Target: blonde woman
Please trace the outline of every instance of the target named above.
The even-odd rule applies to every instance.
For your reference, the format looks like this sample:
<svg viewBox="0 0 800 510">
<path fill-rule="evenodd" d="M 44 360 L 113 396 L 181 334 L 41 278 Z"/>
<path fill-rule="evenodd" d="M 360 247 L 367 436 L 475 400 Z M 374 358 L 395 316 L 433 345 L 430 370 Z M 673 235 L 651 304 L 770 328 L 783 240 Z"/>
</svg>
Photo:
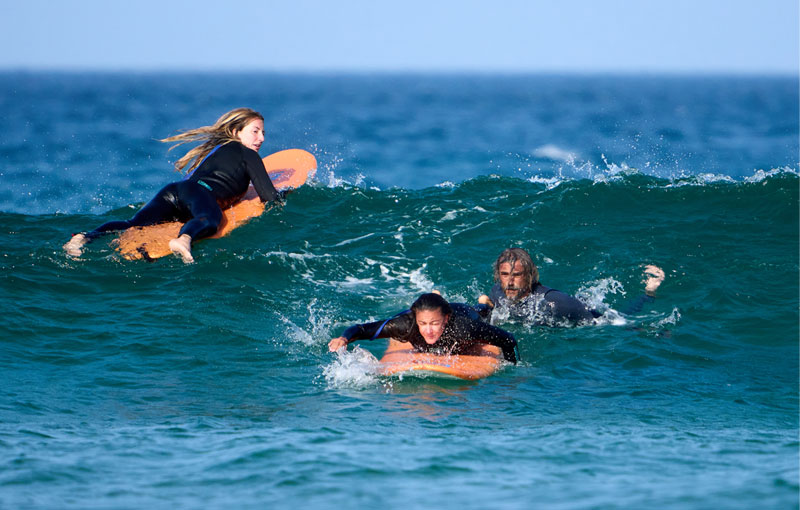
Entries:
<svg viewBox="0 0 800 510">
<path fill-rule="evenodd" d="M 86 243 L 108 232 L 123 230 L 135 226 L 144 226 L 170 221 L 180 221 L 185 222 L 177 238 L 170 241 L 169 248 L 187 264 L 194 261 L 191 251 L 192 241 L 213 235 L 217 230 L 222 217 L 222 208 L 233 203 L 246 192 L 251 182 L 262 201 L 279 201 L 283 198 L 275 189 L 258 154 L 259 149 L 264 140 L 264 120 L 261 114 L 249 108 L 238 108 L 224 114 L 212 125 L 190 130 L 160 141 L 177 142 L 171 149 L 185 143 L 203 142 L 189 151 L 175 163 L 175 169 L 188 175 L 183 180 L 168 184 L 131 219 L 108 222 L 90 232 L 75 235 L 63 247 L 69 256 L 79 257 Z"/>
</svg>

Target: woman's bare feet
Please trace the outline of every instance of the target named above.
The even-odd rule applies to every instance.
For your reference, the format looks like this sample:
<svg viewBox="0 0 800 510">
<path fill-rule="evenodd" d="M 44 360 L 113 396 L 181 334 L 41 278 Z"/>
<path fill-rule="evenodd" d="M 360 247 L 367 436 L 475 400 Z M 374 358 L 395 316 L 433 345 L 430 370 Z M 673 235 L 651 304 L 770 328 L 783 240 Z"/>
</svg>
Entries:
<svg viewBox="0 0 800 510">
<path fill-rule="evenodd" d="M 84 234 L 79 233 L 74 235 L 63 247 L 66 252 L 68 256 L 76 258 L 82 256 L 82 249 L 84 245 L 89 241 Z"/>
<path fill-rule="evenodd" d="M 191 251 L 191 237 L 187 234 L 183 234 L 177 238 L 169 241 L 169 248 L 174 254 L 179 255 L 185 264 L 193 263 L 194 261 Z"/>
</svg>

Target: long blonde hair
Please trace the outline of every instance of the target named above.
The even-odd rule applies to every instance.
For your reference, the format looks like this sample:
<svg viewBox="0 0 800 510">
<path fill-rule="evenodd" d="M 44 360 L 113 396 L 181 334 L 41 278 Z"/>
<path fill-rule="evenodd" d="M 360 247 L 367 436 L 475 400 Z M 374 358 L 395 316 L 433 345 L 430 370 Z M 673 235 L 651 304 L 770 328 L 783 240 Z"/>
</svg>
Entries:
<svg viewBox="0 0 800 510">
<path fill-rule="evenodd" d="M 197 167 L 214 147 L 232 142 L 239 142 L 237 135 L 247 124 L 256 119 L 264 120 L 263 116 L 258 112 L 249 108 L 238 108 L 223 114 L 212 126 L 205 126 L 185 131 L 177 135 L 162 139 L 161 142 L 177 142 L 169 149 L 170 151 L 185 143 L 204 141 L 202 144 L 190 150 L 174 164 L 176 171 L 189 173 Z"/>
</svg>

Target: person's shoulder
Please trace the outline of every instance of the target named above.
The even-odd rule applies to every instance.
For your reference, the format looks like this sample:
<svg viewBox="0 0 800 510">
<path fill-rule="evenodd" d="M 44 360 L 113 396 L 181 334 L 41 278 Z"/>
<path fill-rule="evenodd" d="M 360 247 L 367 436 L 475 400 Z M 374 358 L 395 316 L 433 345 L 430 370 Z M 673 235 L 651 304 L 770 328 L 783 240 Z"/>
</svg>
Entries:
<svg viewBox="0 0 800 510">
<path fill-rule="evenodd" d="M 261 161 L 261 159 L 258 152 L 252 149 L 245 146 L 241 143 L 237 141 L 232 140 L 225 143 L 219 147 L 219 151 L 226 153 L 239 154 L 245 157 L 252 158 L 256 158 Z"/>
<path fill-rule="evenodd" d="M 413 316 L 410 310 L 406 310 L 395 315 L 383 321 L 384 326 L 389 326 L 394 332 L 393 336 L 406 337 L 413 330 L 415 323 Z"/>
<path fill-rule="evenodd" d="M 589 320 L 601 314 L 591 309 L 583 302 L 576 297 L 555 289 L 550 289 L 544 295 L 544 299 L 547 303 L 555 317 L 576 321 Z"/>
<path fill-rule="evenodd" d="M 562 292 L 547 286 L 540 283 L 535 283 L 531 289 L 531 294 L 545 295 L 551 292 L 555 292 L 557 293 Z"/>
<path fill-rule="evenodd" d="M 218 146 L 217 153 L 239 153 L 245 147 L 241 143 L 234 141 L 228 141 Z"/>
<path fill-rule="evenodd" d="M 240 153 L 245 161 L 250 165 L 263 168 L 263 161 L 261 157 L 258 152 L 253 149 L 246 147 L 240 143 L 236 142 L 240 149 L 239 148 Z"/>
<path fill-rule="evenodd" d="M 498 302 L 498 298 L 502 297 L 505 295 L 500 284 L 499 283 L 495 283 L 490 290 L 489 296 L 496 306 Z"/>
<path fill-rule="evenodd" d="M 468 315 L 454 313 L 450 318 L 448 322 L 452 324 L 456 329 L 463 329 L 463 326 L 470 324 L 474 322 L 478 322 L 483 323 L 479 318 L 474 318 Z"/>
<path fill-rule="evenodd" d="M 410 310 L 404 310 L 386 319 L 380 321 L 378 322 L 391 323 L 397 325 L 411 324 L 414 322 L 413 315 Z"/>
<path fill-rule="evenodd" d="M 472 319 L 480 319 L 478 312 L 474 307 L 468 304 L 464 303 L 450 303 L 451 308 L 453 312 L 453 316 L 461 316 L 468 317 Z"/>
<path fill-rule="evenodd" d="M 546 301 L 560 303 L 571 303 L 576 301 L 580 302 L 577 298 L 557 289 L 555 289 L 543 286 L 541 286 L 537 289 L 537 293 L 541 294 Z"/>
</svg>

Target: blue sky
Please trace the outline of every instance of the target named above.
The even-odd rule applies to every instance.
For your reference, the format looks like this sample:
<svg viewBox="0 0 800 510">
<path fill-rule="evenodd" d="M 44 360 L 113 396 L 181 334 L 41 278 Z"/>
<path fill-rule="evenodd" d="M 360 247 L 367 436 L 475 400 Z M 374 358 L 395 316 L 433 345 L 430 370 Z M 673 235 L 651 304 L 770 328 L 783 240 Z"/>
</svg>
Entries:
<svg viewBox="0 0 800 510">
<path fill-rule="evenodd" d="M 3 15 L 0 19 L 0 69 L 299 71 L 409 71 L 562 72 L 799 73 L 798 0 L 397 0 L 242 0 L 228 4 L 207 0 L 25 0 L 1 0 Z"/>
</svg>

